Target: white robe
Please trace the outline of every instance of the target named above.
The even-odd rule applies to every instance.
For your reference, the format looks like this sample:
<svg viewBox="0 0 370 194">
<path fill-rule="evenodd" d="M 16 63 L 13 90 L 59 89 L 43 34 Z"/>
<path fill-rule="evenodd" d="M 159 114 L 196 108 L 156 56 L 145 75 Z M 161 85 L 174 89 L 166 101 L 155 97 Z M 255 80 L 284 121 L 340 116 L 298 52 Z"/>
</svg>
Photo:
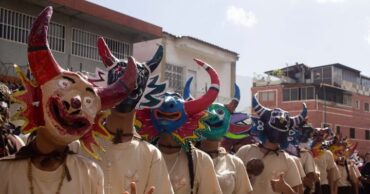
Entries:
<svg viewBox="0 0 370 194">
<path fill-rule="evenodd" d="M 340 173 L 338 168 L 334 160 L 334 158 L 332 152 L 328 150 L 323 150 L 324 153 L 319 156 L 316 159 L 315 157 L 315 162 L 320 172 L 320 184 L 323 185 L 329 184 L 328 178 L 330 170 L 334 169 L 333 177 L 333 181 L 339 180 L 340 178 Z"/>
<path fill-rule="evenodd" d="M 66 161 L 72 180 L 68 182 L 67 178 L 64 178 L 60 193 L 61 194 L 104 194 L 103 183 L 104 185 L 103 173 L 101 169 L 97 164 L 85 157 L 77 154 L 67 155 Z M 23 159 L 21 160 L 0 160 L 0 167 L 1 178 L 0 185 L 0 194 L 31 194 L 30 187 L 30 182 L 28 178 L 28 173 L 29 159 Z M 35 194 L 49 194 L 56 193 L 64 170 L 64 165 L 62 165 L 53 171 L 44 171 L 37 168 L 32 163 L 32 182 Z"/>
<path fill-rule="evenodd" d="M 222 190 L 222 194 L 247 194 L 252 191 L 252 187 L 243 161 L 239 158 L 233 155 L 227 153 L 225 149 L 221 147 L 221 151 L 217 157 L 213 159 L 215 169 L 218 181 Z"/>
<path fill-rule="evenodd" d="M 241 158 L 245 165 L 253 158 L 261 159 L 264 164 L 264 168 L 261 174 L 255 177 L 255 180 L 252 185 L 253 189 L 252 194 L 277 194 L 272 190 L 271 181 L 272 179 L 276 179 L 282 173 L 284 173 L 284 178 L 287 183 L 292 187 L 302 184 L 299 172 L 294 160 L 290 155 L 282 151 L 278 151 L 278 155 L 274 152 L 269 152 L 266 156 L 255 143 L 251 145 L 246 145 L 240 148 L 236 154 L 240 158 Z"/>
<path fill-rule="evenodd" d="M 212 160 L 207 154 L 197 148 L 193 148 L 192 153 L 194 165 L 195 172 L 193 194 L 223 194 L 217 180 Z M 175 194 L 190 194 L 191 191 L 190 180 L 188 165 L 188 160 L 185 151 L 182 150 L 177 153 L 171 154 L 163 154 L 167 165 L 168 171 L 170 175 L 171 181 Z"/>
<path fill-rule="evenodd" d="M 156 187 L 155 188 L 154 194 L 172 194 L 173 192 L 166 166 L 164 159 L 160 151 L 154 146 L 145 141 L 134 138 L 127 142 L 117 144 L 113 144 L 112 142 L 100 139 L 100 143 L 105 150 L 105 152 L 100 152 L 99 155 L 103 160 L 96 160 L 103 170 L 104 174 L 105 184 L 104 186 L 106 194 L 120 194 L 126 191 L 130 191 L 130 183 L 135 182 L 136 184 L 137 194 L 142 194 L 152 186 Z"/>
</svg>

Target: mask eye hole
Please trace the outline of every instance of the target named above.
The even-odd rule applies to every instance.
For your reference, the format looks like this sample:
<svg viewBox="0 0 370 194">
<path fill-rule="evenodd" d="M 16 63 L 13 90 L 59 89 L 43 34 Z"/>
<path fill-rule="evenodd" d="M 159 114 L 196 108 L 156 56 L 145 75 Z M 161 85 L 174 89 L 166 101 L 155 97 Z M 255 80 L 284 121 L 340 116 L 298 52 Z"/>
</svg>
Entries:
<svg viewBox="0 0 370 194">
<path fill-rule="evenodd" d="M 224 111 L 221 109 L 217 109 L 216 112 L 217 114 L 222 115 L 224 114 Z"/>
<path fill-rule="evenodd" d="M 90 107 L 93 103 L 94 99 L 93 101 L 93 98 L 89 97 L 85 97 L 84 100 L 84 102 L 83 102 L 86 107 Z"/>
<path fill-rule="evenodd" d="M 65 79 L 62 79 L 58 81 L 58 84 L 60 88 L 65 89 L 70 87 L 72 83 L 69 81 Z"/>
</svg>

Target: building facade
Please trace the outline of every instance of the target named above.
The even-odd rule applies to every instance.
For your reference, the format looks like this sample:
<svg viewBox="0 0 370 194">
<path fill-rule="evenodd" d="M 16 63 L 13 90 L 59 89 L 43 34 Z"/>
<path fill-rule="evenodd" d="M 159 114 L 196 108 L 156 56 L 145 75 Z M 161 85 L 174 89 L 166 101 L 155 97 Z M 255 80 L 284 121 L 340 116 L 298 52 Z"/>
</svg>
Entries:
<svg viewBox="0 0 370 194">
<path fill-rule="evenodd" d="M 228 102 L 234 94 L 234 85 L 236 78 L 236 62 L 238 59 L 238 54 L 234 52 L 196 38 L 188 36 L 176 36 L 166 32 L 163 32 L 162 38 L 155 40 L 138 43 L 134 45 L 134 56 L 138 59 L 143 60 L 148 60 L 153 54 L 153 52 L 158 45 L 163 45 L 164 49 L 164 57 L 160 66 L 156 71 L 161 74 L 162 80 L 168 80 L 170 90 L 182 93 L 185 82 L 189 77 L 193 77 L 191 92 L 194 97 L 197 97 L 205 93 L 205 92 L 209 86 L 210 81 L 209 77 L 205 71 L 195 63 L 194 58 L 200 59 L 206 62 L 217 70 L 221 84 L 220 91 L 217 101 L 223 103 Z"/>
<path fill-rule="evenodd" d="M 49 44 L 54 56 L 63 68 L 75 71 L 81 71 L 94 72 L 96 67 L 104 68 L 98 55 L 96 43 L 99 36 L 104 37 L 113 54 L 122 60 L 133 53 L 133 44 L 137 42 L 160 38 L 162 34 L 162 28 L 157 26 L 109 9 L 84 0 L 47 0 L 43 1 L 35 0 L 1 0 L 0 6 L 0 81 L 9 82 L 17 82 L 13 65 L 16 64 L 22 67 L 26 72 L 27 66 L 27 40 L 29 31 L 33 21 L 45 6 L 53 6 L 54 12 L 48 32 Z"/>
<path fill-rule="evenodd" d="M 308 121 L 314 128 L 328 126 L 332 128 L 334 132 L 339 132 L 344 136 L 346 136 L 354 141 L 359 143 L 358 149 L 362 154 L 369 151 L 370 143 L 370 84 L 369 78 L 362 75 L 360 71 L 338 63 L 316 67 L 309 67 L 304 64 L 297 64 L 276 70 L 265 72 L 268 76 L 255 78 L 253 82 L 252 93 L 254 94 L 258 92 L 258 98 L 263 105 L 270 108 L 280 107 L 288 111 L 292 114 L 297 114 L 301 111 L 303 101 L 308 105 Z"/>
</svg>

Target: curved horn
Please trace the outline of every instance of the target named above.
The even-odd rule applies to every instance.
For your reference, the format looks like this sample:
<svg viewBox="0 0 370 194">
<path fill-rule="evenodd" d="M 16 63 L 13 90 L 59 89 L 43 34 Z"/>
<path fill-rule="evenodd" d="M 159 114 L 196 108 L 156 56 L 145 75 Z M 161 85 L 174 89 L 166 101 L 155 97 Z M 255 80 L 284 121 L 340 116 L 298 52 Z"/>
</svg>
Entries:
<svg viewBox="0 0 370 194">
<path fill-rule="evenodd" d="M 129 56 L 128 60 L 128 64 L 123 75 L 114 83 L 104 88 L 99 88 L 98 90 L 98 94 L 101 98 L 102 110 L 111 108 L 113 107 L 127 98 L 131 92 L 136 86 L 137 73 L 136 68 L 136 64 L 133 58 Z"/>
<path fill-rule="evenodd" d="M 97 44 L 98 48 L 98 53 L 101 58 L 102 61 L 105 66 L 108 67 L 112 66 L 114 63 L 118 61 L 118 60 L 111 52 L 103 37 L 99 37 L 98 40 Z"/>
<path fill-rule="evenodd" d="M 257 94 L 258 94 L 257 92 L 254 96 L 253 94 L 252 101 L 252 106 L 254 110 L 260 118 L 261 117 L 262 117 L 266 115 L 266 116 L 271 114 L 271 109 L 265 107 L 261 105 L 257 99 Z"/>
<path fill-rule="evenodd" d="M 290 121 L 292 122 L 290 122 L 292 126 L 298 126 L 302 124 L 305 120 L 305 119 L 307 116 L 307 107 L 305 103 L 303 103 L 303 108 L 302 112 L 298 115 L 293 117 L 290 117 Z"/>
<path fill-rule="evenodd" d="M 190 88 L 192 80 L 193 80 L 193 77 L 190 77 L 186 82 L 183 92 L 183 98 L 187 101 L 195 99 L 193 98 L 190 92 Z"/>
<path fill-rule="evenodd" d="M 233 112 L 234 112 L 239 103 L 240 99 L 240 90 L 237 84 L 234 84 L 234 95 L 233 99 L 229 102 L 230 103 L 224 106 L 232 113 Z"/>
<path fill-rule="evenodd" d="M 44 9 L 39 15 L 36 19 L 32 26 L 28 39 L 28 60 L 31 71 L 38 84 L 42 85 L 49 80 L 56 76 L 60 74 L 63 70 L 54 58 L 49 46 L 47 38 L 48 27 L 50 22 L 51 17 L 53 13 L 53 8 L 50 6 Z"/>
<path fill-rule="evenodd" d="M 211 79 L 211 84 L 209 90 L 203 95 L 197 99 L 190 101 L 185 102 L 184 106 L 185 110 L 188 115 L 192 115 L 200 112 L 204 110 L 214 102 L 218 95 L 220 85 L 218 76 L 216 71 L 210 66 L 202 61 L 198 59 L 194 59 L 197 63 L 199 65 L 205 69 L 208 73 Z"/>
<path fill-rule="evenodd" d="M 161 61 L 163 57 L 163 46 L 160 45 L 157 50 L 152 59 L 150 60 L 145 63 L 149 68 L 151 72 L 154 72 L 155 70 L 161 62 Z"/>
</svg>

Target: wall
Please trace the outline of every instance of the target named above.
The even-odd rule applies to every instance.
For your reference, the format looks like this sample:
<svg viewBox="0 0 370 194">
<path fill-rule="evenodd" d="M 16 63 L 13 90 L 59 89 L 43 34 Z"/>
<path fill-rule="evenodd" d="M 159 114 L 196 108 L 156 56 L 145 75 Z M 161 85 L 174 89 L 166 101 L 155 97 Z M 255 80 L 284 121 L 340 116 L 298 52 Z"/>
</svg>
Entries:
<svg viewBox="0 0 370 194">
<path fill-rule="evenodd" d="M 217 52 L 221 52 L 207 45 L 190 42 L 193 40 L 180 40 L 184 42 L 179 43 L 179 39 L 168 35 L 163 35 L 164 38 L 155 40 L 142 42 L 134 44 L 134 55 L 137 60 L 141 61 L 145 61 L 151 58 L 155 52 L 158 44 L 164 45 L 164 56 L 161 65 L 157 68 L 156 72 L 161 73 L 163 78 L 166 63 L 185 67 L 184 68 L 184 78 L 183 82 L 185 85 L 185 82 L 190 75 L 189 71 L 196 71 L 196 83 L 192 82 L 197 85 L 196 93 L 191 94 L 196 97 L 204 93 L 206 84 L 209 88 L 210 81 L 209 77 L 205 70 L 197 65 L 193 59 L 198 58 L 211 65 L 218 73 L 221 85 L 218 102 L 228 102 L 232 96 L 233 90 L 233 85 L 235 82 L 235 72 L 235 68 L 233 68 L 231 60 L 225 57 L 223 58 L 218 58 Z M 198 52 L 198 50 L 204 50 L 212 55 Z M 184 44 L 188 44 L 191 46 L 184 46 Z M 234 62 L 235 64 L 236 58 Z"/>
<path fill-rule="evenodd" d="M 127 43 L 132 47 L 132 41 L 130 41 L 130 37 L 125 36 L 123 33 L 113 28 L 101 27 L 103 26 L 84 20 L 78 19 L 75 17 L 66 15 L 55 10 L 52 17 L 52 21 L 60 24 L 65 25 L 65 52 L 57 52 L 53 51 L 54 56 L 61 66 L 65 68 L 69 66 L 73 68 L 73 70 L 79 70 L 81 63 L 84 71 L 93 72 L 95 71 L 95 67 L 103 68 L 104 67 L 100 61 L 71 55 L 71 36 L 72 28 L 76 28 L 87 31 Z M 0 39 L 0 61 L 6 63 L 14 63 L 23 66 L 27 64 L 27 45 L 7 40 Z M 13 10 L 30 15 L 35 16 L 39 14 L 43 7 L 28 3 L 24 1 L 15 0 L 13 1 L 0 1 L 0 7 L 2 7 Z M 14 71 L 10 73 L 14 76 Z"/>
</svg>

